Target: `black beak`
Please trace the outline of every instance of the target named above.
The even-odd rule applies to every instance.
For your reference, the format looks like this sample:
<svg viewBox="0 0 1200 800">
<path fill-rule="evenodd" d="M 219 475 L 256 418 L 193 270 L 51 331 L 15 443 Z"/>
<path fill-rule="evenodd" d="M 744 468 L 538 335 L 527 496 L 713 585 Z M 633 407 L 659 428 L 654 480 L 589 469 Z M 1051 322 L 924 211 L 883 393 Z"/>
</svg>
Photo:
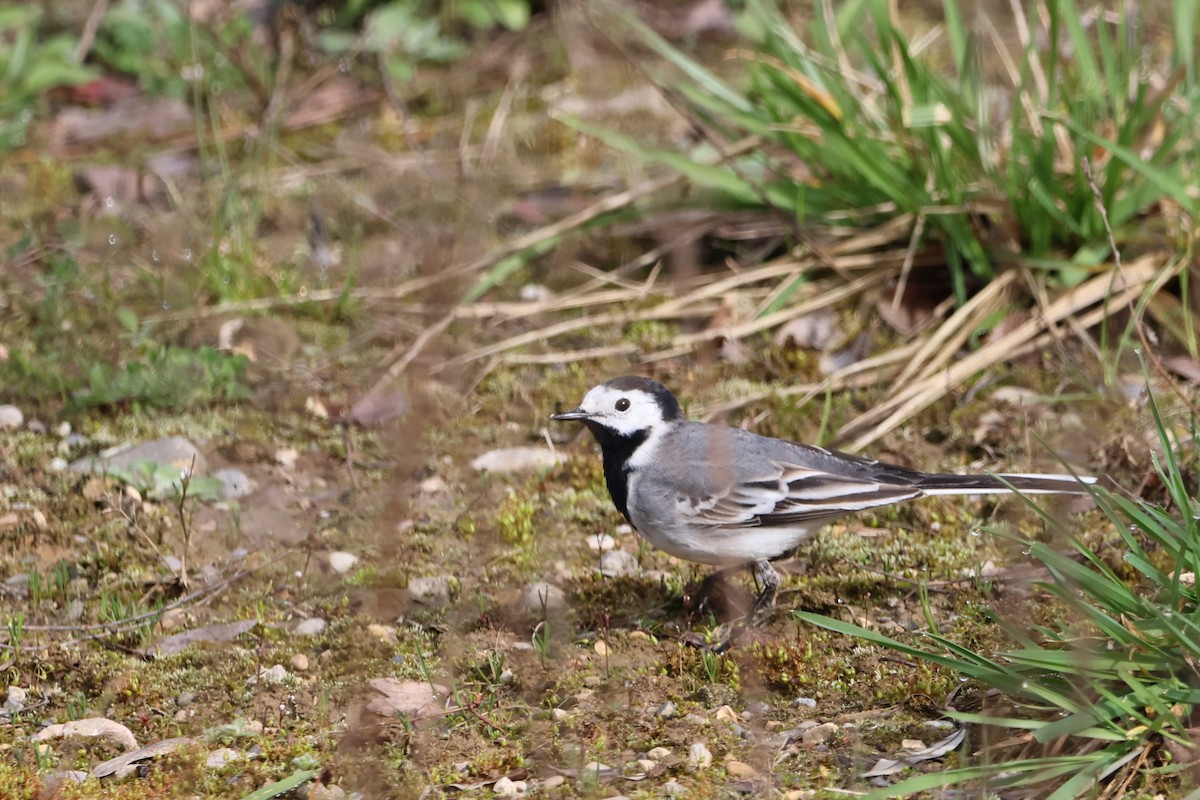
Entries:
<svg viewBox="0 0 1200 800">
<path fill-rule="evenodd" d="M 549 419 L 557 421 L 583 421 L 592 418 L 593 414 L 585 411 L 581 408 L 576 408 L 571 410 L 551 415 Z"/>
</svg>

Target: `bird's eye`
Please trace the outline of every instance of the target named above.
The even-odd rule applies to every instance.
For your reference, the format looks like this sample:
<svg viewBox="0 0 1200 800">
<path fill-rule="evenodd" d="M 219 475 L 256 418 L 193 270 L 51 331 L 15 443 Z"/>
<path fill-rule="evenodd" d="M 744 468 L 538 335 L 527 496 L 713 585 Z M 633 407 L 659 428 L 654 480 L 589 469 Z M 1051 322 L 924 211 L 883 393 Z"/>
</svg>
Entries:
<svg viewBox="0 0 1200 800">
<path fill-rule="evenodd" d="M 620 412 L 623 412 L 628 410 L 630 406 L 630 401 L 626 398 L 621 398 L 616 401 L 615 405 L 615 409 Z"/>
</svg>

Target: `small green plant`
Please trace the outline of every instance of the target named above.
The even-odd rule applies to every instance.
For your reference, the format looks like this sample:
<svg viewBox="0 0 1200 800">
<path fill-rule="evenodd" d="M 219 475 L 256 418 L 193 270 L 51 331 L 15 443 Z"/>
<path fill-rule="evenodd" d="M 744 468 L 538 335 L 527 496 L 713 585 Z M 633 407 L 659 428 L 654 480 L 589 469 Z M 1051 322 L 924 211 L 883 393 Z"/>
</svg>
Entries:
<svg viewBox="0 0 1200 800">
<path fill-rule="evenodd" d="M 68 589 L 71 580 L 70 571 L 70 564 L 65 560 L 60 560 L 54 564 L 51 574 L 55 598 L 65 603 L 67 599 Z"/>
<path fill-rule="evenodd" d="M 335 55 L 341 55 L 357 49 L 378 55 L 390 79 L 399 85 L 411 80 L 421 62 L 444 63 L 455 61 L 467 53 L 467 47 L 455 30 L 464 22 L 480 30 L 502 27 L 515 31 L 523 29 L 528 24 L 531 10 L 530 0 L 465 0 L 444 5 L 426 0 L 394 0 L 377 4 L 363 15 L 367 2 L 348 3 L 338 16 L 336 24 L 321 31 L 317 39 L 326 51 Z M 359 37 L 347 28 L 358 20 L 362 14 L 363 34 Z"/>
<path fill-rule="evenodd" d="M 489 687 L 493 687 L 501 683 L 501 678 L 506 669 L 506 658 L 503 650 L 489 650 L 485 652 L 482 660 L 472 664 L 471 671 L 478 680 Z"/>
<path fill-rule="evenodd" d="M 88 701 L 86 696 L 80 692 L 76 692 L 67 698 L 65 703 L 66 715 L 68 720 L 75 720 L 82 719 L 88 716 Z"/>
<path fill-rule="evenodd" d="M 183 100 L 199 89 L 202 97 L 211 89 L 224 93 L 254 85 L 258 89 L 268 76 L 269 61 L 264 52 L 253 44 L 253 25 L 248 15 L 231 13 L 212 24 L 199 24 L 188 15 L 185 8 L 170 0 L 117 0 L 106 13 L 94 44 L 96 56 L 113 69 L 136 77 L 144 91 L 151 96 L 169 95 Z"/>
<path fill-rule="evenodd" d="M 548 621 L 544 620 L 535 626 L 531 639 L 532 644 L 542 666 L 545 667 L 550 663 L 550 650 L 551 646 L 550 627 Z"/>
<path fill-rule="evenodd" d="M 22 644 L 25 630 L 25 615 L 23 610 L 17 610 L 9 617 L 7 625 L 8 637 L 8 646 L 15 650 L 19 650 Z"/>
<path fill-rule="evenodd" d="M 533 540 L 533 519 L 536 512 L 536 506 L 531 496 L 526 493 L 511 491 L 500 507 L 497 517 L 499 523 L 501 540 L 511 545 L 524 546 L 530 545 Z"/>
<path fill-rule="evenodd" d="M 109 466 L 105 468 L 105 474 L 137 489 L 145 498 L 157 500 L 186 497 L 206 502 L 212 502 L 221 499 L 224 484 L 219 479 L 206 476 L 189 476 L 186 471 L 169 464 L 161 464 L 147 459 L 138 461 L 128 467 Z"/>
<path fill-rule="evenodd" d="M 701 663 L 709 684 L 716 684 L 720 675 L 721 659 L 721 655 L 710 649 L 705 649 L 701 651 Z"/>
<path fill-rule="evenodd" d="M 106 407 L 121 405 L 181 409 L 217 402 L 250 398 L 249 389 L 242 383 L 247 363 L 246 356 L 239 354 L 228 354 L 207 346 L 194 350 L 172 346 L 150 344 L 140 347 L 140 357 L 116 367 L 105 364 L 95 364 L 88 374 L 86 387 L 74 392 L 71 403 L 75 408 Z"/>
<path fill-rule="evenodd" d="M 41 602 L 45 599 L 45 591 L 46 587 L 44 578 L 41 572 L 36 567 L 31 569 L 27 573 L 27 584 L 31 605 L 35 609 L 40 606 Z"/>
<path fill-rule="evenodd" d="M 29 126 L 35 119 L 34 110 L 47 90 L 57 87 L 81 85 L 91 80 L 98 74 L 95 68 L 80 63 L 75 54 L 79 44 L 77 38 L 67 33 L 48 34 L 43 28 L 44 9 L 39 5 L 28 3 L 0 4 L 0 154 L 23 144 Z"/>
</svg>

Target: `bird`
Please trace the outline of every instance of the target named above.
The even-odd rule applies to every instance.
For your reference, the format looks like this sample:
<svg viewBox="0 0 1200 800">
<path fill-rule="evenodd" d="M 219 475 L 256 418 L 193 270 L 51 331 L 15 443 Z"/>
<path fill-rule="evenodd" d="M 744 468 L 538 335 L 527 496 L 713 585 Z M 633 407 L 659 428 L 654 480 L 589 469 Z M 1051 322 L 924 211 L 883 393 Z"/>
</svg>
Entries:
<svg viewBox="0 0 1200 800">
<path fill-rule="evenodd" d="M 632 527 L 655 547 L 681 559 L 719 568 L 705 579 L 697 595 L 701 608 L 714 584 L 730 572 L 749 566 L 758 588 L 750 617 L 769 615 L 781 579 L 770 562 L 788 554 L 826 524 L 851 513 L 928 496 L 1017 493 L 1026 494 L 1085 494 L 1095 477 L 1058 474 L 967 474 L 929 473 L 816 446 L 759 435 L 740 428 L 687 420 L 677 399 L 661 382 L 632 374 L 611 379 L 590 389 L 576 408 L 551 415 L 551 420 L 580 422 L 590 430 L 600 448 L 606 485 L 613 503 Z"/>
</svg>

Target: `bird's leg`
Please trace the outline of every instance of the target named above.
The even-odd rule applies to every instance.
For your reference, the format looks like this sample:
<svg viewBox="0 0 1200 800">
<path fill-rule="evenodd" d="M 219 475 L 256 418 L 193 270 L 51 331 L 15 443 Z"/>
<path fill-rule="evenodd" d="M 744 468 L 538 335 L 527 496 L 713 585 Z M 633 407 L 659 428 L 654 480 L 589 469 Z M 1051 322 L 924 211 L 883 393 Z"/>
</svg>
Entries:
<svg viewBox="0 0 1200 800">
<path fill-rule="evenodd" d="M 687 599 L 687 603 L 692 613 L 703 615 L 711 612 L 715 614 L 716 610 L 710 607 L 711 597 L 714 591 L 719 585 L 723 585 L 730 574 L 738 568 L 735 567 L 715 570 L 703 579 L 696 592 Z"/>
<path fill-rule="evenodd" d="M 769 561 L 762 560 L 753 563 L 752 568 L 755 581 L 760 590 L 755 599 L 751 617 L 754 624 L 761 624 L 769 618 L 780 579 L 778 574 Z"/>
</svg>

